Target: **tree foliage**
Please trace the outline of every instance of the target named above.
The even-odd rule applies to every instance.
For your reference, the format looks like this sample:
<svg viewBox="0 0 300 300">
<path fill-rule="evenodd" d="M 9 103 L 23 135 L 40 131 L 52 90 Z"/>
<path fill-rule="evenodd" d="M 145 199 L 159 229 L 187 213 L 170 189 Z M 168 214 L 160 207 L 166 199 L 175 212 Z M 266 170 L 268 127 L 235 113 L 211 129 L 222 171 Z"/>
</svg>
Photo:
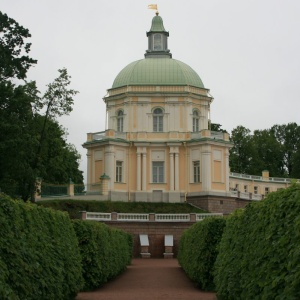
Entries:
<svg viewBox="0 0 300 300">
<path fill-rule="evenodd" d="M 47 87 L 45 94 L 41 96 L 34 81 L 29 82 L 25 81 L 27 70 L 38 61 L 29 57 L 31 44 L 25 41 L 31 36 L 28 30 L 0 11 L 0 186 L 1 190 L 11 195 L 20 195 L 25 201 L 29 198 L 33 199 L 36 178 L 41 177 L 56 183 L 67 183 L 70 177 L 76 183 L 82 183 L 83 179 L 82 172 L 78 170 L 78 161 L 80 157 L 74 146 L 67 144 L 65 131 L 57 122 L 57 117 L 68 114 L 72 111 L 72 107 L 77 91 L 70 88 L 70 76 L 65 68 L 59 70 L 59 76 L 51 83 Z"/>
<path fill-rule="evenodd" d="M 27 71 L 31 66 L 38 62 L 27 55 L 30 51 L 31 43 L 26 43 L 25 40 L 31 37 L 29 30 L 18 24 L 14 19 L 10 18 L 5 14 L 0 11 L 0 80 L 2 81 L 11 78 L 25 79 Z"/>
<path fill-rule="evenodd" d="M 233 147 L 230 151 L 230 167 L 233 172 L 245 173 L 255 175 L 261 175 L 262 170 L 268 170 L 273 177 L 283 177 L 300 178 L 300 127 L 295 123 L 290 123 L 286 125 L 273 125 L 270 129 L 256 130 L 251 134 L 250 130 L 240 125 L 231 132 L 231 140 L 233 143 Z"/>
<path fill-rule="evenodd" d="M 222 126 L 221 124 L 213 123 L 211 123 L 210 126 L 210 130 L 213 131 L 226 133 L 227 131 L 221 128 Z"/>
</svg>

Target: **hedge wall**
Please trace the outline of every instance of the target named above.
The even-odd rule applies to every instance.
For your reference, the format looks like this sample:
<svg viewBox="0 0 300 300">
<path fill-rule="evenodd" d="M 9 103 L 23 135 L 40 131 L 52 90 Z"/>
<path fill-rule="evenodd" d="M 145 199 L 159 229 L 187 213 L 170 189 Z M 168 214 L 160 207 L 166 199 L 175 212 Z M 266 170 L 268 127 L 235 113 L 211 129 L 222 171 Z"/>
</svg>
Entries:
<svg viewBox="0 0 300 300">
<path fill-rule="evenodd" d="M 119 274 L 126 269 L 126 265 L 130 264 L 133 250 L 133 243 L 132 236 L 120 230 L 109 227 L 105 224 L 94 221 L 88 221 L 74 220 L 73 225 L 78 238 L 80 250 L 82 258 L 84 283 L 84 290 L 90 290 L 98 287 Z"/>
<path fill-rule="evenodd" d="M 178 255 L 177 257 L 180 264 L 190 279 L 192 279 L 202 290 L 214 290 L 213 268 L 218 252 L 218 247 L 226 222 L 224 218 L 208 218 L 195 224 L 184 232 L 180 240 Z"/>
<path fill-rule="evenodd" d="M 76 236 L 71 222 L 67 214 L 61 212 L 55 211 L 31 204 L 13 200 L 1 193 L 0 195 L 0 299 L 70 299 L 74 297 L 83 285 L 83 281 L 81 273 L 81 259 Z"/>
<path fill-rule="evenodd" d="M 300 185 L 294 185 L 287 189 L 272 193 L 265 200 L 248 205 L 244 211 L 239 211 L 233 214 L 228 220 L 220 245 L 220 251 L 216 261 L 215 280 L 219 299 L 300 299 L 300 194 Z"/>
</svg>

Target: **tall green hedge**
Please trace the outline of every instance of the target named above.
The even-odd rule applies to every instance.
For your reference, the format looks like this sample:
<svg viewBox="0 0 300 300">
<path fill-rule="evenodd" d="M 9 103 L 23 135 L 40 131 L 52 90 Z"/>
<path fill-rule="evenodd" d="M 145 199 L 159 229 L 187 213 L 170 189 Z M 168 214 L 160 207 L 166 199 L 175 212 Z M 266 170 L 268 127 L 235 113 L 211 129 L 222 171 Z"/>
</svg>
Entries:
<svg viewBox="0 0 300 300">
<path fill-rule="evenodd" d="M 224 218 L 208 218 L 195 224 L 184 232 L 180 240 L 178 255 L 178 261 L 190 279 L 192 279 L 202 290 L 214 290 L 213 268 L 218 252 L 218 247 L 226 222 Z"/>
<path fill-rule="evenodd" d="M 70 299 L 74 297 L 82 286 L 83 282 L 81 270 L 81 259 L 76 236 L 71 222 L 67 214 L 20 201 L 13 200 L 0 193 L 0 299 Z"/>
<path fill-rule="evenodd" d="M 91 290 L 102 285 L 119 274 L 126 269 L 126 267 L 131 261 L 133 246 L 132 236 L 120 230 L 109 227 L 105 224 L 94 221 L 88 221 L 74 220 L 73 225 L 78 238 L 81 255 L 82 257 L 84 283 L 84 290 Z"/>
<path fill-rule="evenodd" d="M 300 299 L 300 185 L 294 185 L 287 189 L 272 193 L 263 201 L 249 204 L 244 211 L 238 211 L 229 218 L 220 245 L 220 251 L 215 264 L 215 280 L 219 299 Z"/>
</svg>

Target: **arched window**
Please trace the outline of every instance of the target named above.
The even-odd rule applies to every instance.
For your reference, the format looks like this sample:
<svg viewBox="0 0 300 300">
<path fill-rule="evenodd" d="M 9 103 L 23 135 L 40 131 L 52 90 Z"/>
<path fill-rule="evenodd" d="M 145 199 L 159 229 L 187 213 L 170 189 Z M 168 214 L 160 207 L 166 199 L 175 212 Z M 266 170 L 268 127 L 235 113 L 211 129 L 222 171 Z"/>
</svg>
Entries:
<svg viewBox="0 0 300 300">
<path fill-rule="evenodd" d="M 122 110 L 119 110 L 117 114 L 117 131 L 119 132 L 123 132 L 123 128 L 124 114 Z"/>
<path fill-rule="evenodd" d="M 199 130 L 199 114 L 198 110 L 194 110 L 193 113 L 193 132 L 198 132 Z"/>
<path fill-rule="evenodd" d="M 155 108 L 153 111 L 153 131 L 156 132 L 163 132 L 163 110 L 160 108 Z"/>
</svg>

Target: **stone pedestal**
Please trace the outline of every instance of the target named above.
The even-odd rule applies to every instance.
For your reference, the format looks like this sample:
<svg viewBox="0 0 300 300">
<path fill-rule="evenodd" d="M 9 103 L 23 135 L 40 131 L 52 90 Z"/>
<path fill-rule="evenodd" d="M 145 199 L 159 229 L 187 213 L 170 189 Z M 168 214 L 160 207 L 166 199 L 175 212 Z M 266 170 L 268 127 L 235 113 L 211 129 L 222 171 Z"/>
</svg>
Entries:
<svg viewBox="0 0 300 300">
<path fill-rule="evenodd" d="M 149 242 L 148 235 L 146 234 L 141 234 L 139 235 L 141 247 L 141 252 L 140 254 L 142 258 L 150 258 L 151 254 L 149 252 Z"/>
<path fill-rule="evenodd" d="M 100 178 L 101 185 L 100 190 L 100 194 L 103 195 L 108 195 L 108 186 L 110 178 L 109 176 L 104 173 Z"/>
<path fill-rule="evenodd" d="M 174 253 L 173 252 L 173 235 L 165 235 L 165 249 L 164 258 L 173 258 Z"/>
<path fill-rule="evenodd" d="M 74 184 L 70 178 L 70 181 L 67 187 L 67 190 L 68 196 L 73 197 L 74 195 Z"/>
</svg>

